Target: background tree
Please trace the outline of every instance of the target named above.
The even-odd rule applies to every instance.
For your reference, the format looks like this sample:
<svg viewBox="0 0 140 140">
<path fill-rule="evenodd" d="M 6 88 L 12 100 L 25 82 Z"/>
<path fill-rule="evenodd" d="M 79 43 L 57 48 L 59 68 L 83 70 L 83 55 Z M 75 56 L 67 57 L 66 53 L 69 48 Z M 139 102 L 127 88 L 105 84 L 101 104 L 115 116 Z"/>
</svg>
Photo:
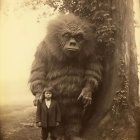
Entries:
<svg viewBox="0 0 140 140">
<path fill-rule="evenodd" d="M 122 0 L 124 1 L 116 0 L 31 0 L 38 3 L 42 2 L 49 5 L 55 9 L 63 13 L 70 12 L 83 18 L 90 21 L 95 27 L 96 38 L 98 45 L 100 53 L 101 52 L 104 62 L 104 75 L 101 87 L 94 97 L 94 102 L 91 108 L 87 112 L 87 114 L 90 114 L 90 119 L 88 115 L 84 118 L 89 120 L 87 124 L 85 124 L 85 129 L 82 134 L 85 139 L 88 140 L 139 140 L 138 131 L 138 114 L 139 110 L 138 103 L 139 105 L 138 88 L 138 84 L 137 57 L 135 41 L 134 34 L 134 25 L 133 4 L 133 0 Z"/>
</svg>

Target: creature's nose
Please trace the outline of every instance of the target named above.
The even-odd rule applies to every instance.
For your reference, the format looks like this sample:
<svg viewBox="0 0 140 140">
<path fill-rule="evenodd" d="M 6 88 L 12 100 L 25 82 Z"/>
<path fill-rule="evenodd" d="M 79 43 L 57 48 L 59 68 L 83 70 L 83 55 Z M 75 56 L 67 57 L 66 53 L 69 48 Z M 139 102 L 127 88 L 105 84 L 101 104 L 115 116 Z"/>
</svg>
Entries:
<svg viewBox="0 0 140 140">
<path fill-rule="evenodd" d="M 76 42 L 75 39 L 72 38 L 70 41 L 70 46 L 76 46 Z"/>
<path fill-rule="evenodd" d="M 76 46 L 76 42 L 72 41 L 74 42 L 70 42 L 70 46 Z"/>
</svg>

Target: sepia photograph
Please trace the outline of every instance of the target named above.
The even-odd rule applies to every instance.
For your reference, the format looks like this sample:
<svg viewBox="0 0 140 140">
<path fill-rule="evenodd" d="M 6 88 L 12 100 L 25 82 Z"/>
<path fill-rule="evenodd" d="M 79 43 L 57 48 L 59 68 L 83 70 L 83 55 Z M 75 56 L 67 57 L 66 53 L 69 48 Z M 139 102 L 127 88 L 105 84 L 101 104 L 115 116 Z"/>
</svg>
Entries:
<svg viewBox="0 0 140 140">
<path fill-rule="evenodd" d="M 0 140 L 140 140 L 140 91 L 139 87 L 140 73 L 140 0 L 0 0 Z"/>
</svg>

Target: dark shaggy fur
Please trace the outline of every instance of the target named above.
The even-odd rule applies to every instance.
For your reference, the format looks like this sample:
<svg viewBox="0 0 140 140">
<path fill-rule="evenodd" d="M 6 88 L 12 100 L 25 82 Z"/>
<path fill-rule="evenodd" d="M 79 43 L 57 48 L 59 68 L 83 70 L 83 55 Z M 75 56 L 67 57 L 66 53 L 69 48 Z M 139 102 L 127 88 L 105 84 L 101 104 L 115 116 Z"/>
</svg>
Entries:
<svg viewBox="0 0 140 140">
<path fill-rule="evenodd" d="M 61 106 L 62 113 L 62 117 L 64 129 L 67 135 L 74 135 L 78 134 L 81 128 L 81 116 L 83 108 L 80 103 L 76 100 L 82 92 L 82 96 L 92 97 L 92 94 L 98 86 L 102 76 L 102 69 L 101 60 L 96 51 L 96 45 L 94 39 L 94 34 L 90 24 L 84 21 L 73 15 L 69 14 L 70 15 L 66 15 L 60 16 L 56 19 L 51 21 L 49 25 L 48 24 L 47 34 L 43 41 L 40 44 L 36 52 L 34 61 L 32 67 L 30 79 L 31 90 L 34 95 L 42 92 L 44 88 L 50 86 L 54 88 L 56 92 L 54 93 L 56 98 L 59 102 Z M 74 57 L 69 58 L 64 52 L 62 47 L 64 42 L 62 40 L 62 35 L 66 32 L 70 32 L 75 33 L 79 32 L 83 34 L 84 40 L 82 44 L 79 44 L 82 46 L 79 54 Z"/>
</svg>

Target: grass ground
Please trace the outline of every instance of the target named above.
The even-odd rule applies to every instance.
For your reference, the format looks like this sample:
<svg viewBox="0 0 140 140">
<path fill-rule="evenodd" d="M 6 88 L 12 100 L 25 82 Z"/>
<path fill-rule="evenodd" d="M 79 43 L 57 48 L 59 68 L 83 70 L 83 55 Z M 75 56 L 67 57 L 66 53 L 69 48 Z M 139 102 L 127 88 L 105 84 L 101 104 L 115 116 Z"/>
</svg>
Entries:
<svg viewBox="0 0 140 140">
<path fill-rule="evenodd" d="M 35 112 L 36 108 L 32 106 L 25 106 L 23 105 L 19 106 L 14 105 L 16 106 L 3 106 L 1 107 L 0 116 L 0 140 L 40 140 L 40 128 L 35 127 Z"/>
</svg>

